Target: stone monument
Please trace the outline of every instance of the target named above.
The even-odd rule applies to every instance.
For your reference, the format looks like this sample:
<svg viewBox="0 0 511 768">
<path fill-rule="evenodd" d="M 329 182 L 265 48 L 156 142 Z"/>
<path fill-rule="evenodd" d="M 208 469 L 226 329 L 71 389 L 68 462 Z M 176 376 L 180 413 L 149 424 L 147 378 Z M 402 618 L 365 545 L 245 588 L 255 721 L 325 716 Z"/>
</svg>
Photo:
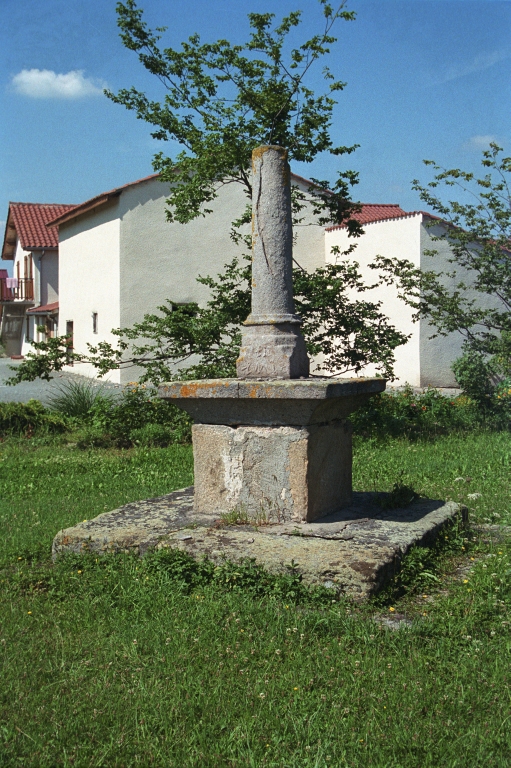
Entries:
<svg viewBox="0 0 511 768">
<path fill-rule="evenodd" d="M 351 476 L 352 447 L 349 414 L 372 395 L 385 389 L 383 379 L 329 379 L 309 376 L 309 363 L 292 296 L 290 178 L 285 149 L 270 146 L 257 149 L 253 156 L 253 264 L 252 311 L 245 325 L 236 379 L 173 382 L 162 386 L 159 394 L 194 416 L 193 437 L 196 488 L 181 489 L 162 497 L 138 501 L 58 532 L 53 541 L 53 557 L 69 552 L 132 552 L 142 555 L 152 548 L 176 548 L 196 558 L 207 557 L 219 564 L 249 558 L 273 572 L 288 572 L 289 563 L 307 584 L 320 584 L 360 600 L 379 590 L 395 572 L 398 563 L 413 545 L 426 546 L 445 525 L 466 514 L 457 503 L 422 499 L 404 509 L 383 510 L 377 499 L 383 494 L 352 493 Z"/>
<path fill-rule="evenodd" d="M 294 306 L 292 286 L 292 244 L 291 181 L 286 149 L 276 146 L 263 146 L 254 150 L 252 158 L 253 207 L 252 220 L 252 298 L 251 313 L 245 322 L 236 379 L 171 382 L 160 387 L 159 394 L 190 414 L 195 422 L 192 429 L 195 475 L 194 514 L 222 514 L 239 511 L 242 515 L 270 522 L 311 521 L 329 514 L 350 503 L 352 495 L 352 457 L 351 426 L 346 417 L 371 396 L 386 389 L 384 379 L 340 379 L 309 377 L 309 359 Z"/>
</svg>

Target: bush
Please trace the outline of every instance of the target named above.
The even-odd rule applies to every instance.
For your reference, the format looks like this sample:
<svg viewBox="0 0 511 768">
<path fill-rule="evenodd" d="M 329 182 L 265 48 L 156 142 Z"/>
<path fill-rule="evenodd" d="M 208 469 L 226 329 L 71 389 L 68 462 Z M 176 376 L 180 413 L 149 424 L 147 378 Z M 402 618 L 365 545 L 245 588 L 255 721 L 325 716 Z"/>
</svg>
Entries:
<svg viewBox="0 0 511 768">
<path fill-rule="evenodd" d="M 91 416 L 91 411 L 94 405 L 103 402 L 110 406 L 114 404 L 116 398 L 116 394 L 107 390 L 104 386 L 99 385 L 95 380 L 82 381 L 78 380 L 74 380 L 62 382 L 57 393 L 51 397 L 48 404 L 51 410 L 67 416 L 82 419 L 86 419 Z"/>
<path fill-rule="evenodd" d="M 167 445 L 174 442 L 189 442 L 191 438 L 191 418 L 171 403 L 158 397 L 155 389 L 134 383 L 125 387 L 120 398 L 113 402 L 103 399 L 98 399 L 91 408 L 93 430 L 98 434 L 108 435 L 112 441 L 118 445 L 127 447 L 136 443 L 144 445 Z"/>
<path fill-rule="evenodd" d="M 0 437 L 24 435 L 29 438 L 35 434 L 57 434 L 65 431 L 69 428 L 66 421 L 61 415 L 49 412 L 39 401 L 31 400 L 26 403 L 14 402 L 0 403 Z"/>
<path fill-rule="evenodd" d="M 482 423 L 482 418 L 476 403 L 464 395 L 452 398 L 446 397 L 435 389 L 429 389 L 422 393 L 415 394 L 410 387 L 406 387 L 402 393 L 384 393 L 371 398 L 368 404 L 354 412 L 350 417 L 355 433 L 363 436 L 388 437 L 405 436 L 410 438 L 443 434 L 451 431 L 471 429 Z"/>
<path fill-rule="evenodd" d="M 144 426 L 130 431 L 130 438 L 133 443 L 146 447 L 155 446 L 165 447 L 171 443 L 176 442 L 174 430 L 170 427 L 162 424 L 153 423 L 149 423 Z"/>
<path fill-rule="evenodd" d="M 511 422 L 511 362 L 508 354 L 490 356 L 486 356 L 479 352 L 469 351 L 456 360 L 452 367 L 459 384 L 467 395 L 474 401 L 486 420 L 498 427 L 508 427 Z M 507 350 L 511 347 L 507 340 Z"/>
</svg>

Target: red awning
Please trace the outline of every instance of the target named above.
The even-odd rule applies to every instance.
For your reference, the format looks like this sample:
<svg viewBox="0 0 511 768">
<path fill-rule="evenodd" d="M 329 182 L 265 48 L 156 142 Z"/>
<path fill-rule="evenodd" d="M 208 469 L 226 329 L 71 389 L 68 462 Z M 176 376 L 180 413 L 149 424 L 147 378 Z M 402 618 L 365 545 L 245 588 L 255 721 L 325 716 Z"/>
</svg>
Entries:
<svg viewBox="0 0 511 768">
<path fill-rule="evenodd" d="M 58 312 L 59 306 L 59 302 L 49 304 L 40 306 L 31 308 L 32 309 L 27 310 L 27 314 L 39 315 L 48 314 L 53 314 Z"/>
</svg>

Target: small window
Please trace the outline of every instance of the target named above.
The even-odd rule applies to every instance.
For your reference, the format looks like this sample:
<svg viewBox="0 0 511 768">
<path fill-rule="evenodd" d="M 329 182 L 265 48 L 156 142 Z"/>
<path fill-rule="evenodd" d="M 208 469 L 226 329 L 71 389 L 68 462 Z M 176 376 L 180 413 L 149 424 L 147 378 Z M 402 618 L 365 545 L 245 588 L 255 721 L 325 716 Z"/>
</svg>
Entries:
<svg viewBox="0 0 511 768">
<path fill-rule="evenodd" d="M 25 338 L 26 342 L 31 342 L 30 331 L 30 316 L 26 315 L 26 325 Z"/>
<path fill-rule="evenodd" d="M 73 365 L 73 360 L 72 356 L 74 347 L 74 321 L 66 321 L 66 338 L 67 364 L 71 366 Z"/>
<path fill-rule="evenodd" d="M 92 316 L 92 329 L 94 334 L 98 334 L 98 313 L 93 311 Z"/>
</svg>

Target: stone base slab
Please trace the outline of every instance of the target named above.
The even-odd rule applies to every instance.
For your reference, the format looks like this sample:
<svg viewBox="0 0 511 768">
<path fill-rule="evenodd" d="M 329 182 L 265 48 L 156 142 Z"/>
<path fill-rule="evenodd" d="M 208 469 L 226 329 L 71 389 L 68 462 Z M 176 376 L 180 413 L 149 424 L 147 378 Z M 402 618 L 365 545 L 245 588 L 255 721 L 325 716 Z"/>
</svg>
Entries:
<svg viewBox="0 0 511 768">
<path fill-rule="evenodd" d="M 59 532 L 53 542 L 53 558 L 66 553 L 90 551 L 98 554 L 130 552 L 142 555 L 150 548 L 178 548 L 196 558 L 207 557 L 219 563 L 227 559 L 235 562 L 250 557 L 273 573 L 288 572 L 290 565 L 309 585 L 323 585 L 357 600 L 363 599 L 379 591 L 395 573 L 400 560 L 412 546 L 431 544 L 441 529 L 450 522 L 465 519 L 466 509 L 455 503 L 421 499 L 404 509 L 382 511 L 377 494 L 353 493 L 353 504 L 341 511 L 311 523 L 285 523 L 259 526 L 227 524 L 216 516 L 196 514 L 193 510 L 193 487 L 161 497 L 132 503 Z"/>
</svg>

